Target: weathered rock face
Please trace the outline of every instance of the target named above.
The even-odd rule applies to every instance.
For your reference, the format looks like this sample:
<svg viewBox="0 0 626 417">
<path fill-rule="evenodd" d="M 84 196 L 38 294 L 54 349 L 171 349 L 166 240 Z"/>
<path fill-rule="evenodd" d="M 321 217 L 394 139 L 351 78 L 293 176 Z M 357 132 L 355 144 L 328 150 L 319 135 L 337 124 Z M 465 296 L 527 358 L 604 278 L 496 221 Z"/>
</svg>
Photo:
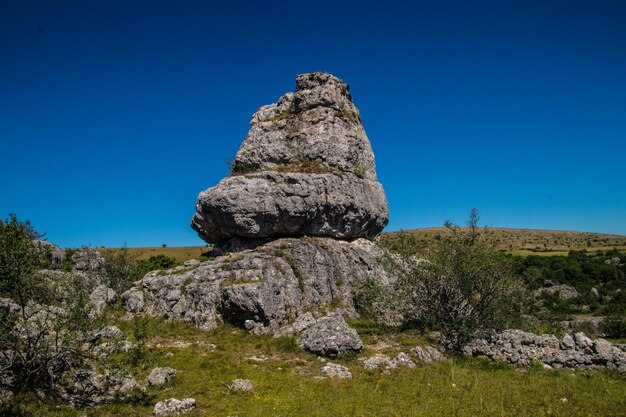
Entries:
<svg viewBox="0 0 626 417">
<path fill-rule="evenodd" d="M 220 243 L 234 238 L 257 239 L 296 236 L 319 236 L 347 239 L 377 236 L 388 222 L 388 210 L 385 194 L 376 176 L 373 152 L 360 120 L 360 115 L 353 103 L 347 85 L 332 75 L 320 73 L 298 75 L 295 93 L 289 93 L 281 97 L 277 103 L 261 107 L 253 117 L 250 131 L 237 153 L 232 169 L 232 175 L 199 195 L 192 226 L 205 241 Z"/>
<path fill-rule="evenodd" d="M 202 328 L 209 329 L 216 327 L 218 322 L 225 321 L 258 333 L 274 333 L 308 311 L 318 311 L 332 308 L 342 308 L 349 313 L 354 312 L 352 291 L 361 280 L 372 278 L 385 282 L 395 280 L 381 265 L 378 259 L 386 253 L 372 242 L 362 239 L 350 242 L 326 238 L 285 238 L 276 240 L 252 249 L 217 257 L 201 264 L 167 271 L 149 273 L 133 288 L 122 295 L 122 303 L 127 311 L 191 322 Z M 296 333 L 308 326 L 310 322 L 290 334 Z"/>
</svg>

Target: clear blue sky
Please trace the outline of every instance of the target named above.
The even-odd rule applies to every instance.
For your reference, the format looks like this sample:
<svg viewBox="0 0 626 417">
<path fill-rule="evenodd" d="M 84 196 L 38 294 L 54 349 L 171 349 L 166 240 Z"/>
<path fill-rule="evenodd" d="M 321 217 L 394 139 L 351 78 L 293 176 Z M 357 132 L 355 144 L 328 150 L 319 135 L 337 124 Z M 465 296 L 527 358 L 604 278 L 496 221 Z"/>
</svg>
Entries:
<svg viewBox="0 0 626 417">
<path fill-rule="evenodd" d="M 377 158 L 378 174 L 389 199 L 391 219 L 387 231 L 440 225 L 447 219 L 462 224 L 470 207 L 481 209 L 483 222 L 491 226 L 560 229 L 626 234 L 626 1 L 494 1 L 336 2 L 87 1 L 0 1 L 0 217 L 14 212 L 61 246 L 101 246 L 194 245 L 203 243 L 189 226 L 198 192 L 217 183 L 227 172 L 226 158 L 233 158 L 246 133 L 255 109 L 294 89 L 296 73 L 327 70 L 349 83 Z"/>
</svg>

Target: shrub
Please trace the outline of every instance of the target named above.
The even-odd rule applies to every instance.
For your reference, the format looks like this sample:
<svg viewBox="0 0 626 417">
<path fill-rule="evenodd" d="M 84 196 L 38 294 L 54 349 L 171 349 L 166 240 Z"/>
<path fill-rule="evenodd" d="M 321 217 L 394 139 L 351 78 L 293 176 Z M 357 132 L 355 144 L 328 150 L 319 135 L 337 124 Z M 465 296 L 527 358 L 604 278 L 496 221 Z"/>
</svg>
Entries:
<svg viewBox="0 0 626 417">
<path fill-rule="evenodd" d="M 446 346 L 453 350 L 459 350 L 479 332 L 489 329 L 499 330 L 508 326 L 519 316 L 522 308 L 523 292 L 522 282 L 514 272 L 511 260 L 496 251 L 494 242 L 488 229 L 478 227 L 479 211 L 474 208 L 470 213 L 467 228 L 461 228 L 446 221 L 447 235 L 434 243 L 425 253 L 427 261 L 418 263 L 412 273 L 402 277 L 400 282 L 401 296 L 405 320 L 414 321 L 424 327 L 441 331 Z"/>
<path fill-rule="evenodd" d="M 178 264 L 175 258 L 166 256 L 162 254 L 158 254 L 160 255 L 155 255 L 146 260 L 140 260 L 136 262 L 134 275 L 136 279 L 142 278 L 147 272 L 158 270 L 164 270 L 172 268 Z"/>
<path fill-rule="evenodd" d="M 626 320 L 617 318 L 608 318 L 603 324 L 604 332 L 606 337 L 613 338 L 626 338 Z"/>
<path fill-rule="evenodd" d="M 383 259 L 382 265 L 400 278 L 393 286 L 385 290 L 374 284 L 367 284 L 355 294 L 355 304 L 360 311 L 377 319 L 393 316 L 399 317 L 402 326 L 441 331 L 444 345 L 453 350 L 459 350 L 480 332 L 486 330 L 501 330 L 519 319 L 524 308 L 524 291 L 521 279 L 514 273 L 512 258 L 495 251 L 495 243 L 489 230 L 478 226 L 479 214 L 474 208 L 470 214 L 467 228 L 461 228 L 446 221 L 446 233 L 431 243 L 429 247 L 420 251 L 421 260 L 408 256 L 414 254 L 418 247 L 401 234 L 398 239 L 387 244 L 401 248 L 395 252 L 404 253 L 404 257 Z"/>
<path fill-rule="evenodd" d="M 137 278 L 135 257 L 131 254 L 126 245 L 124 245 L 121 249 L 114 251 L 106 251 L 103 256 L 104 260 L 103 267 L 106 280 L 106 285 L 120 294 L 132 286 L 132 284 Z"/>
</svg>

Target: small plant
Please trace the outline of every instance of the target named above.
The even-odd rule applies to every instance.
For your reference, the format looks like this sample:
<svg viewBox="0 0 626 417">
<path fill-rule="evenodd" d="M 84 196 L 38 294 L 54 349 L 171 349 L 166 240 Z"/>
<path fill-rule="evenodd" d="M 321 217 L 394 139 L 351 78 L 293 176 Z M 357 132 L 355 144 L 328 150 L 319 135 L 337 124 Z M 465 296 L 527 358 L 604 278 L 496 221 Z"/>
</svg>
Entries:
<svg viewBox="0 0 626 417">
<path fill-rule="evenodd" d="M 366 172 L 364 164 L 360 162 L 358 162 L 352 166 L 351 171 L 356 175 L 361 178 L 362 178 L 365 176 L 365 172 Z"/>
</svg>

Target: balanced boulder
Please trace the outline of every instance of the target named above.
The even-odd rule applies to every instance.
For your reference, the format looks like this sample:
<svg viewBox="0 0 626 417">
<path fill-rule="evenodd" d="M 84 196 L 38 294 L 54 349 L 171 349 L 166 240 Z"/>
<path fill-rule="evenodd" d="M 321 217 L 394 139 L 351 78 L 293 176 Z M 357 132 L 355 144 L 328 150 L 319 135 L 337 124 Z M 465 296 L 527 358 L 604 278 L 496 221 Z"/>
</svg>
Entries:
<svg viewBox="0 0 626 417">
<path fill-rule="evenodd" d="M 362 125 L 360 115 L 352 100 L 348 85 L 332 75 L 323 73 L 312 73 L 297 76 L 296 91 L 282 96 L 277 103 L 261 107 L 253 116 L 249 133 L 240 148 L 232 165 L 231 175 L 199 195 L 191 225 L 206 242 L 221 243 L 233 239 L 260 239 L 285 237 L 316 236 L 351 240 L 361 237 L 373 237 L 379 234 L 388 222 L 388 208 L 384 191 L 376 176 L 373 151 Z"/>
</svg>

